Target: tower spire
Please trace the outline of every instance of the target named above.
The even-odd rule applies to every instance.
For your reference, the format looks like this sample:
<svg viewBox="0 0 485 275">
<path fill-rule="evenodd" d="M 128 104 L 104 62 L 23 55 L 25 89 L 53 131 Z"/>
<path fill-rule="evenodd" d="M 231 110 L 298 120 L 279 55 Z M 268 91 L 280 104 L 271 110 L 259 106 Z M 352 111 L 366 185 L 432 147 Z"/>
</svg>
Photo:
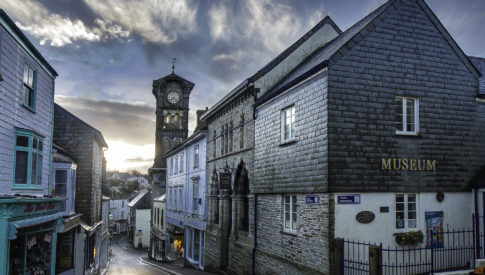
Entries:
<svg viewBox="0 0 485 275">
<path fill-rule="evenodd" d="M 174 74 L 175 65 L 176 59 L 175 57 L 171 59 L 173 60 L 171 61 L 172 65 L 172 74 Z"/>
</svg>

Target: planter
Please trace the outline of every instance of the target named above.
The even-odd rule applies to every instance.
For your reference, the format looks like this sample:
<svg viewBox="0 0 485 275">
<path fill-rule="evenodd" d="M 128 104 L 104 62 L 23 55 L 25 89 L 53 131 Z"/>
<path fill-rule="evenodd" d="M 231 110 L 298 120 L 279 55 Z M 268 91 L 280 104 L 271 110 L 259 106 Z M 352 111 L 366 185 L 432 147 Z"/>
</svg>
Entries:
<svg viewBox="0 0 485 275">
<path fill-rule="evenodd" d="M 420 231 L 409 231 L 411 232 L 395 233 L 394 234 L 396 243 L 400 245 L 417 245 L 423 243 L 424 238 L 424 234 Z"/>
</svg>

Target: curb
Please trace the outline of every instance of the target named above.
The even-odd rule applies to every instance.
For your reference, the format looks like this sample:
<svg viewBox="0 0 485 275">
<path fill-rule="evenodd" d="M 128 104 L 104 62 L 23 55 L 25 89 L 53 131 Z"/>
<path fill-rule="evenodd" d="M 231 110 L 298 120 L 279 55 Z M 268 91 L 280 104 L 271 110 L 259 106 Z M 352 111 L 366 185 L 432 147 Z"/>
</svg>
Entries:
<svg viewBox="0 0 485 275">
<path fill-rule="evenodd" d="M 149 262 L 145 260 L 140 257 L 138 260 L 146 264 L 151 266 L 168 273 L 174 275 L 184 275 L 181 273 L 179 273 L 169 269 L 165 268 L 153 263 Z"/>
</svg>

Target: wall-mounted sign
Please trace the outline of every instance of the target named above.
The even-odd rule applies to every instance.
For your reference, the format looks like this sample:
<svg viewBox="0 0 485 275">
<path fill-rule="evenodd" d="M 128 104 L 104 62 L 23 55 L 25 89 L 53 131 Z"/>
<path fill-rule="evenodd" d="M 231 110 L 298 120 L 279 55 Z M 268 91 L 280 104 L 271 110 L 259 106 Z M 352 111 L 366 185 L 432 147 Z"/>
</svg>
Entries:
<svg viewBox="0 0 485 275">
<path fill-rule="evenodd" d="M 444 240 L 443 232 L 443 228 L 444 218 L 443 211 L 429 211 L 425 212 L 426 228 L 426 234 L 427 242 L 425 246 L 435 248 L 442 248 Z"/>
<path fill-rule="evenodd" d="M 306 196 L 306 204 L 315 204 L 319 203 L 319 196 L 308 195 L 310 196 Z"/>
<path fill-rule="evenodd" d="M 416 159 L 412 159 L 390 158 L 381 158 L 381 170 L 399 170 L 422 171 L 436 171 L 437 162 L 436 160 Z"/>
<path fill-rule="evenodd" d="M 229 190 L 231 187 L 231 178 L 232 174 L 229 172 L 224 172 L 219 174 L 220 185 L 219 188 L 221 190 Z"/>
<path fill-rule="evenodd" d="M 380 208 L 380 213 L 389 213 L 389 207 L 385 206 L 381 207 Z"/>
<path fill-rule="evenodd" d="M 361 223 L 367 224 L 371 222 L 375 219 L 375 215 L 373 212 L 369 211 L 360 211 L 356 216 L 356 220 Z"/>
<path fill-rule="evenodd" d="M 353 194 L 351 195 L 338 195 L 338 204 L 360 204 L 360 194 Z"/>
</svg>

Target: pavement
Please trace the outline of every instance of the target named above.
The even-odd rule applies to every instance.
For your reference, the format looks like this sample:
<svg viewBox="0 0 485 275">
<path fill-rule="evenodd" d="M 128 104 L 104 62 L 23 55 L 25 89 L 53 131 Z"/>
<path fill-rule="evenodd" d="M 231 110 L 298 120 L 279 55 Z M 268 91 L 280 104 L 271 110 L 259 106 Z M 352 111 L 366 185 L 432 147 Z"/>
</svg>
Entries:
<svg viewBox="0 0 485 275">
<path fill-rule="evenodd" d="M 158 274 L 183 275 L 207 275 L 212 273 L 206 272 L 187 267 L 184 267 L 183 260 L 176 260 L 169 263 L 162 263 L 148 259 L 147 249 L 135 249 L 129 244 L 126 236 L 115 236 L 113 237 L 112 248 L 112 255 L 110 258 L 110 264 L 109 269 L 107 272 L 108 275 L 124 275 L 147 274 L 151 275 Z"/>
</svg>

